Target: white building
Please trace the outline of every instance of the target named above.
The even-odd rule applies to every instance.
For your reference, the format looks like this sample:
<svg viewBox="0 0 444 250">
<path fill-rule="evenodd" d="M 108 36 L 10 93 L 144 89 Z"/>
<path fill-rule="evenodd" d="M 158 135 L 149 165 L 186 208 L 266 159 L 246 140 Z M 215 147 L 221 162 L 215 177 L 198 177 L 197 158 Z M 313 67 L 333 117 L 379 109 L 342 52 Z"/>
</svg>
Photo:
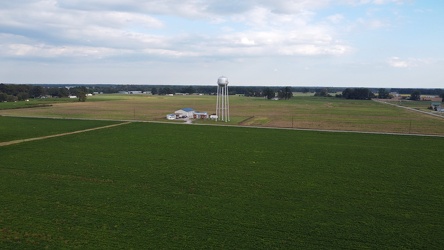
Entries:
<svg viewBox="0 0 444 250">
<path fill-rule="evenodd" d="M 166 115 L 166 119 L 170 120 L 181 119 L 207 119 L 209 118 L 209 114 L 206 112 L 198 112 L 191 108 L 182 108 L 184 109 L 177 110 L 172 114 L 168 114 Z"/>
<path fill-rule="evenodd" d="M 177 116 L 176 117 L 180 119 L 181 118 L 193 118 L 196 111 L 191 108 L 185 108 L 178 110 L 173 113 Z"/>
</svg>

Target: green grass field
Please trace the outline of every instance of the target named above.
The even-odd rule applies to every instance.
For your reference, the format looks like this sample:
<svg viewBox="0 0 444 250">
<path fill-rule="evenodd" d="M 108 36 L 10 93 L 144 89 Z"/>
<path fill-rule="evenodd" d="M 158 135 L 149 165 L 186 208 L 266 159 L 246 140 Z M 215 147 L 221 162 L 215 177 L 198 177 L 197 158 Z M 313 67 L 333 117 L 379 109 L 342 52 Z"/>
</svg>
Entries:
<svg viewBox="0 0 444 250">
<path fill-rule="evenodd" d="M 436 137 L 427 137 L 315 132 L 302 131 L 170 124 L 134 123 L 128 125 L 85 133 L 7 146 L 0 148 L 0 249 L 36 248 L 129 249 L 161 248 L 298 249 L 364 248 L 440 249 L 444 243 L 444 170 L 444 139 Z M 21 132 L 11 129 L 10 134 Z"/>
<path fill-rule="evenodd" d="M 14 140 L 30 138 L 51 135 L 98 127 L 117 123 L 118 122 L 102 121 L 94 121 L 77 120 L 45 119 L 26 118 L 6 117 L 0 116 L 0 142 L 5 142 Z"/>
</svg>

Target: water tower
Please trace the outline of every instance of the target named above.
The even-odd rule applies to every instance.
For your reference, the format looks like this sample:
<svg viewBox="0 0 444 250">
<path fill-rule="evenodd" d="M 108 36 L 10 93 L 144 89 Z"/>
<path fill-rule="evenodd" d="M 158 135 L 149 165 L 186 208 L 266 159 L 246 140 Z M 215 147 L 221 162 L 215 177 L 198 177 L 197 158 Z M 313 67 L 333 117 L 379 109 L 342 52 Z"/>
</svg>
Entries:
<svg viewBox="0 0 444 250">
<path fill-rule="evenodd" d="M 216 119 L 217 122 L 218 120 L 227 122 L 230 121 L 229 114 L 229 108 L 228 87 L 228 80 L 226 77 L 222 76 L 218 78 L 217 96 L 216 113 L 217 118 Z"/>
</svg>

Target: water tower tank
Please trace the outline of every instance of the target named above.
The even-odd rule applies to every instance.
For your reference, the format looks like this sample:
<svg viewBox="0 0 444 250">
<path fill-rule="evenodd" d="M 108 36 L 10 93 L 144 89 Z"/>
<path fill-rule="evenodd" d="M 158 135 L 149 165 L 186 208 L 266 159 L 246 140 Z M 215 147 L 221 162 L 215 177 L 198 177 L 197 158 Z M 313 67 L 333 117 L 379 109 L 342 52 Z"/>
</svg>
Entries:
<svg viewBox="0 0 444 250">
<path fill-rule="evenodd" d="M 218 85 L 220 86 L 224 86 L 228 85 L 228 81 L 227 77 L 222 76 L 218 78 Z"/>
</svg>

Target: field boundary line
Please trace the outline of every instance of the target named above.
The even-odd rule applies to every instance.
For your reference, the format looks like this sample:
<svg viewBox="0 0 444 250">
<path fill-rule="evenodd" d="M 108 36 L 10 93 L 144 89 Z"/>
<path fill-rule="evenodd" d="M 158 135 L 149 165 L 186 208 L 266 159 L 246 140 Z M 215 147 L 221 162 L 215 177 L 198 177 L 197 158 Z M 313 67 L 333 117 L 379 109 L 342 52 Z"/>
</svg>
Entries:
<svg viewBox="0 0 444 250">
<path fill-rule="evenodd" d="M 9 117 L 33 118 L 40 119 L 65 119 L 80 120 L 103 121 L 125 122 L 128 123 L 151 123 L 158 124 L 181 125 L 210 126 L 247 128 L 264 129 L 290 130 L 301 131 L 325 132 L 338 133 L 349 133 L 366 134 L 385 135 L 408 136 L 431 137 L 437 137 L 444 138 L 444 135 L 440 134 L 426 134 L 412 133 L 390 132 L 367 131 L 351 130 L 336 130 L 322 129 L 302 128 L 280 127 L 258 126 L 253 126 L 234 124 L 204 124 L 194 123 L 172 122 L 164 121 L 142 120 L 126 120 L 104 119 L 78 118 L 62 118 L 54 117 L 32 116 L 26 116 L 4 115 L 0 115 L 0 116 Z M 419 112 L 424 112 L 423 111 L 413 110 Z M 0 146 L 3 146 L 1 142 L 0 141 Z M 443 119 L 444 117 L 437 116 Z M 392 103 L 387 105 L 393 105 Z M 123 125 L 122 123 L 117 125 Z"/>
<path fill-rule="evenodd" d="M 6 142 L 0 142 L 0 148 L 1 146 L 5 146 L 26 142 L 40 140 L 46 139 L 63 136 L 81 133 L 92 131 L 96 130 L 109 128 L 128 124 L 133 122 L 128 121 L 121 123 L 108 125 L 106 126 L 98 127 L 87 129 L 69 132 L 58 134 L 44 136 L 31 138 L 15 140 Z"/>
<path fill-rule="evenodd" d="M 391 103 L 384 101 L 373 99 L 372 99 L 373 101 L 384 104 L 391 105 L 397 107 L 406 109 L 412 111 L 428 115 L 444 119 L 444 116 L 437 114 L 424 111 L 413 108 L 408 107 L 392 103 Z"/>
<path fill-rule="evenodd" d="M 209 126 L 232 127 L 245 128 L 264 129 L 268 129 L 296 131 L 320 132 L 335 133 L 351 133 L 362 134 L 383 135 L 406 136 L 429 137 L 437 137 L 444 138 L 444 135 L 438 134 L 427 134 L 409 133 L 387 132 L 366 131 L 340 130 L 317 129 L 303 128 L 280 127 L 258 126 L 236 125 L 211 124 L 192 124 L 198 126 Z M 174 124 L 172 123 L 164 122 L 167 124 Z M 151 122 L 154 123 L 156 122 Z"/>
</svg>

